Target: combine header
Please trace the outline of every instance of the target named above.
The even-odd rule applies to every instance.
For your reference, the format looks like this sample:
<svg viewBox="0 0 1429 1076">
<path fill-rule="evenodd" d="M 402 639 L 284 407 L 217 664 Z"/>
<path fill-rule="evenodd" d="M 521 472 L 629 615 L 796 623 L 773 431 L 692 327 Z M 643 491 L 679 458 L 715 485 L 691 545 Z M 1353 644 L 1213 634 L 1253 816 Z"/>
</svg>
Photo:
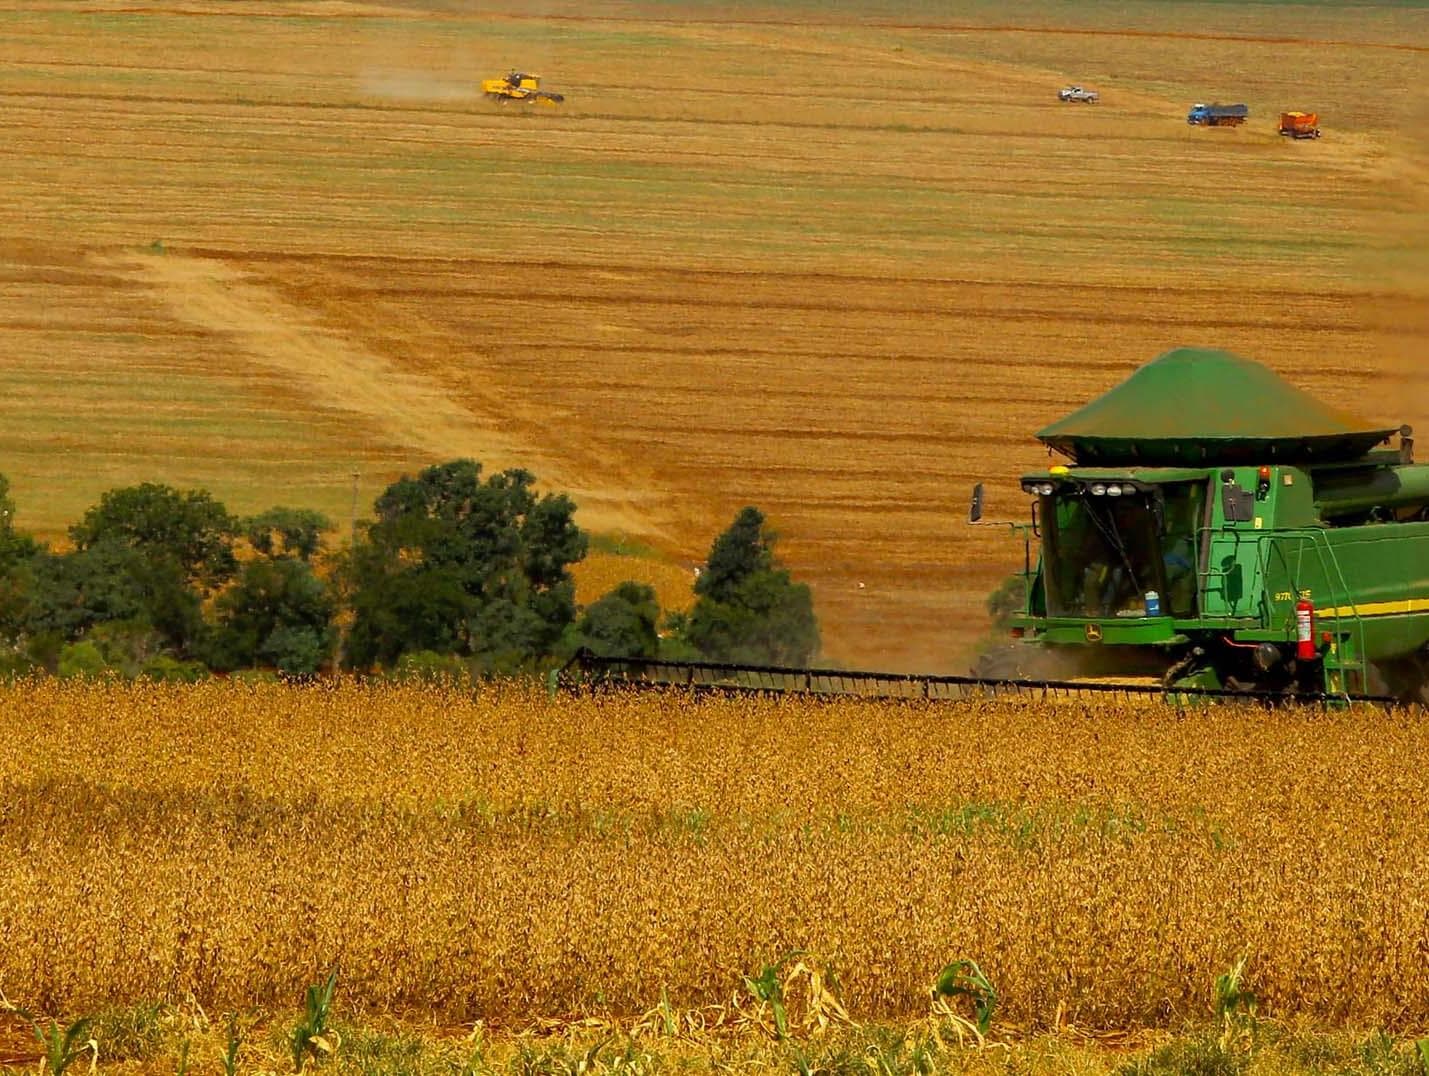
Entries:
<svg viewBox="0 0 1429 1076">
<path fill-rule="evenodd" d="M 1025 606 L 1012 622 L 1012 640 L 970 677 L 945 677 L 580 657 L 564 672 L 567 680 L 684 687 L 704 691 L 801 692 L 817 696 L 950 699 L 1013 693 L 1059 696 L 1074 693 L 1301 701 L 1429 702 L 1429 466 L 1413 463 L 1411 431 L 1373 425 L 1325 406 L 1264 367 L 1222 351 L 1183 349 L 1161 355 L 1111 391 L 1036 436 L 1070 462 L 1020 479 L 1032 501 L 1029 522 L 1011 525 L 1024 536 Z M 983 487 L 975 487 L 969 522 L 983 523 Z"/>
</svg>

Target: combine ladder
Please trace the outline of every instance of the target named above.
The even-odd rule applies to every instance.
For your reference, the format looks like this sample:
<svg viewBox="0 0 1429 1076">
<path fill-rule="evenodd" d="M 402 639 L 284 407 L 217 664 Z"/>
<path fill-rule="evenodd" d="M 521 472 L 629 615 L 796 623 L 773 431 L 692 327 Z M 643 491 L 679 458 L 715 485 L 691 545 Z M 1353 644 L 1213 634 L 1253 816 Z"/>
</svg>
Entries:
<svg viewBox="0 0 1429 1076">
<path fill-rule="evenodd" d="M 1335 617 L 1337 621 L 1348 619 L 1351 623 L 1347 633 L 1336 626 L 1334 633 L 1338 641 L 1325 660 L 1325 695 L 1346 698 L 1369 693 L 1369 674 L 1363 622 L 1332 546 L 1323 530 L 1307 528 L 1283 533 L 1273 540 L 1267 537 L 1256 537 L 1256 567 L 1263 585 L 1269 576 L 1270 550 L 1285 538 L 1296 538 L 1308 543 L 1318 562 L 1322 575 L 1330 589 L 1331 608 L 1349 611 L 1349 617 Z M 1227 573 L 1206 567 L 1200 574 L 1199 602 L 1204 610 L 1206 594 L 1211 591 L 1211 579 L 1225 580 Z M 1303 556 L 1303 544 L 1300 558 L 1292 572 L 1287 561 L 1286 567 L 1292 576 L 1298 575 Z M 1202 541 L 1207 540 L 1213 531 L 1211 527 L 1201 527 Z M 1261 622 L 1268 623 L 1268 616 L 1263 614 Z M 1296 582 L 1295 587 L 1297 595 L 1302 588 Z"/>
<path fill-rule="evenodd" d="M 1318 562 L 1321 575 L 1329 588 L 1330 608 L 1349 611 L 1348 615 L 1332 618 L 1338 622 L 1332 633 L 1338 640 L 1325 660 L 1325 695 L 1346 697 L 1357 692 L 1366 693 L 1369 689 L 1369 673 L 1364 626 L 1346 579 L 1324 530 L 1306 528 L 1288 532 L 1273 539 L 1263 539 L 1258 542 L 1257 567 L 1263 582 L 1269 578 L 1270 560 L 1269 551 L 1285 539 L 1296 538 L 1301 541 L 1294 569 L 1290 569 L 1289 558 L 1282 553 L 1297 597 L 1303 589 L 1298 580 L 1304 560 L 1304 543 L 1308 543 Z M 1339 628 L 1338 621 L 1350 620 L 1349 630 Z"/>
<path fill-rule="evenodd" d="M 1308 537 L 1312 548 L 1316 551 L 1322 572 L 1331 589 L 1332 608 L 1349 611 L 1351 646 L 1352 653 L 1346 654 L 1343 642 L 1337 642 L 1326 659 L 1326 693 L 1348 694 L 1354 691 L 1364 693 L 1369 691 L 1369 673 L 1364 624 L 1336 556 L 1325 532 L 1320 530 L 1306 530 L 1297 533 L 1302 537 Z M 1346 634 L 1339 629 L 1338 621 L 1346 619 L 1337 615 L 1334 634 L 1337 639 Z M 1349 679 L 1351 673 L 1358 678 L 1358 684 L 1350 684 Z M 1335 684 L 1332 679 L 1338 673 L 1339 684 Z"/>
</svg>

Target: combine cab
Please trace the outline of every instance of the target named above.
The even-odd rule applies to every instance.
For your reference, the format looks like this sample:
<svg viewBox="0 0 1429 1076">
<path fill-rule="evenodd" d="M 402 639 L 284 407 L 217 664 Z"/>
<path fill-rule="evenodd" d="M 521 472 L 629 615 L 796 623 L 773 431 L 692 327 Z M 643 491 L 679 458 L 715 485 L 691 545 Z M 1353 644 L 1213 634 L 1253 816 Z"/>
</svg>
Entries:
<svg viewBox="0 0 1429 1076">
<path fill-rule="evenodd" d="M 500 103 L 512 101 L 535 105 L 554 106 L 565 100 L 562 94 L 539 90 L 539 76 L 512 70 L 506 77 L 482 80 L 482 89 L 486 97 Z"/>
<path fill-rule="evenodd" d="M 1022 478 L 1022 489 L 1034 498 L 1032 533 L 1040 540 L 1040 562 L 1027 570 L 1027 604 L 1013 626 L 1026 661 L 1058 654 L 1112 675 L 1157 672 L 1166 688 L 1192 687 L 1278 695 L 1385 695 L 1429 703 L 1429 465 L 1414 465 L 1409 428 L 1383 429 L 1326 407 L 1259 365 L 1223 352 L 1183 349 L 1161 356 L 1104 396 L 1037 435 L 1071 463 Z M 1375 450 L 1398 432 L 1398 448 Z"/>
</svg>

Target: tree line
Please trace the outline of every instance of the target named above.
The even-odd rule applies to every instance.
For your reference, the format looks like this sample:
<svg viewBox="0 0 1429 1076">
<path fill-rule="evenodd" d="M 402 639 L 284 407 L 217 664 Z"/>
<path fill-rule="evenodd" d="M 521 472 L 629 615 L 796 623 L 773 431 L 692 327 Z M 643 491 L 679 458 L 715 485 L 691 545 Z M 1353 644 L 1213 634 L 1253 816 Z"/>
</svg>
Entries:
<svg viewBox="0 0 1429 1076">
<path fill-rule="evenodd" d="M 537 493 L 533 474 L 516 468 L 483 477 L 480 464 L 463 458 L 427 468 L 388 485 L 345 547 L 331 548 L 332 522 L 316 511 L 278 506 L 250 517 L 235 516 L 208 492 L 148 483 L 107 491 L 68 532 L 68 548 L 53 549 L 17 529 L 9 482 L 0 474 L 0 674 L 51 673 L 185 679 L 253 669 L 300 677 L 333 672 L 442 672 L 496 675 L 543 672 L 585 647 L 601 655 L 806 665 L 818 650 L 819 636 L 809 588 L 794 580 L 773 554 L 776 538 L 759 509 L 746 506 L 715 542 L 695 580 L 689 612 L 662 610 L 653 587 L 626 581 L 584 608 L 578 604 L 570 568 L 587 556 L 590 538 L 574 521 L 576 505 L 566 493 Z"/>
</svg>

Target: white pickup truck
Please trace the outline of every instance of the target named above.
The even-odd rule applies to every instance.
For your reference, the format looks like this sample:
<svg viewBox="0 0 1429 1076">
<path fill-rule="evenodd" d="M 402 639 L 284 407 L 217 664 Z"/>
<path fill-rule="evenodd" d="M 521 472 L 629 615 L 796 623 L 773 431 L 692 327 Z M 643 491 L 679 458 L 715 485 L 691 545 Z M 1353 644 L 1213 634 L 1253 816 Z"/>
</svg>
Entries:
<svg viewBox="0 0 1429 1076">
<path fill-rule="evenodd" d="M 1058 96 L 1060 101 L 1067 101 L 1089 103 L 1096 103 L 1099 99 L 1099 93 L 1093 90 L 1089 90 L 1077 85 L 1071 85 L 1060 90 Z"/>
</svg>

